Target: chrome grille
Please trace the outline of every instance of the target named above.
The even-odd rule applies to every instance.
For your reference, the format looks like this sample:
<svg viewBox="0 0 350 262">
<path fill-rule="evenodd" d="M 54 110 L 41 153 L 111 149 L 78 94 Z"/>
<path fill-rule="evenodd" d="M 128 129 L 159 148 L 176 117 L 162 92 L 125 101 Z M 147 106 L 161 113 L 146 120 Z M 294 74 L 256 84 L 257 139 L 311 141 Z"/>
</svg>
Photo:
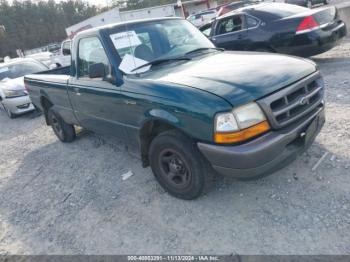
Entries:
<svg viewBox="0 0 350 262">
<path fill-rule="evenodd" d="M 275 128 L 281 128 L 297 120 L 311 112 L 321 104 L 323 100 L 324 90 L 324 86 L 322 78 L 318 71 L 316 73 L 302 80 L 267 97 L 257 101 L 265 112 L 271 124 Z"/>
</svg>

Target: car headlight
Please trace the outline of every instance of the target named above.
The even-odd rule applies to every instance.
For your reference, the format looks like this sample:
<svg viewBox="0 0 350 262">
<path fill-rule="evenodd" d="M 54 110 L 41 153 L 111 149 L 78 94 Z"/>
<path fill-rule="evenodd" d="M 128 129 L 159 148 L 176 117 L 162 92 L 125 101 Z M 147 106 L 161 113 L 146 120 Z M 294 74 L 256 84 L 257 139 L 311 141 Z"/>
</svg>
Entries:
<svg viewBox="0 0 350 262">
<path fill-rule="evenodd" d="M 11 98 L 23 96 L 25 96 L 28 94 L 23 90 L 4 90 L 5 97 L 7 98 Z"/>
<path fill-rule="evenodd" d="M 215 130 L 214 139 L 216 143 L 232 143 L 241 142 L 256 136 L 265 132 L 269 130 L 270 126 L 264 114 L 259 106 L 254 102 L 253 102 L 234 109 L 230 112 L 217 114 L 215 120 Z"/>
</svg>

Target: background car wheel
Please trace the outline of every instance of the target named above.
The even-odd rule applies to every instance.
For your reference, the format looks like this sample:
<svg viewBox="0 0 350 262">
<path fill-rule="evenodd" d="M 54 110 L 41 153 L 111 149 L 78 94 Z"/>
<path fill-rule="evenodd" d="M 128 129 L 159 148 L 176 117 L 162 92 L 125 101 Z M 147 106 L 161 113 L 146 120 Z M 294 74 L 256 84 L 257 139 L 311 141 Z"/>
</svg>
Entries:
<svg viewBox="0 0 350 262">
<path fill-rule="evenodd" d="M 15 117 L 15 113 L 14 115 L 10 110 L 11 109 L 9 109 L 2 103 L 1 103 L 4 110 L 9 118 L 11 119 Z"/>
<path fill-rule="evenodd" d="M 151 168 L 157 180 L 164 189 L 170 194 L 178 198 L 189 200 L 199 197 L 208 183 L 211 174 L 209 165 L 205 161 L 203 157 L 198 150 L 195 142 L 181 133 L 175 130 L 171 130 L 160 134 L 152 141 L 149 152 Z"/>
<path fill-rule="evenodd" d="M 48 112 L 48 119 L 49 123 L 52 127 L 54 132 L 59 139 L 63 142 L 71 142 L 75 139 L 76 135 L 75 131 L 74 126 L 66 123 L 64 121 L 59 115 L 59 114 L 55 112 L 51 107 Z"/>
</svg>

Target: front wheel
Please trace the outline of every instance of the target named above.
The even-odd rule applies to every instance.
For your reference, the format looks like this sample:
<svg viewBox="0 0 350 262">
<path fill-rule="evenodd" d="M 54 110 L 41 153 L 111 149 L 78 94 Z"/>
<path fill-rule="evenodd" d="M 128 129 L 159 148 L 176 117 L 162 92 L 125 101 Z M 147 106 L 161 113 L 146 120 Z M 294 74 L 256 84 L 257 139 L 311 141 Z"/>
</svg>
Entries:
<svg viewBox="0 0 350 262">
<path fill-rule="evenodd" d="M 55 112 L 51 107 L 48 111 L 48 121 L 57 137 L 58 137 L 60 141 L 65 142 L 71 142 L 75 139 L 76 135 L 75 130 L 73 125 L 68 124 L 61 118 L 59 114 Z"/>
<path fill-rule="evenodd" d="M 149 152 L 151 168 L 159 184 L 170 194 L 178 198 L 189 200 L 199 197 L 203 191 L 209 179 L 209 170 L 204 159 L 198 150 L 195 142 L 181 133 L 175 130 L 167 131 L 154 138 L 151 144 Z"/>
</svg>

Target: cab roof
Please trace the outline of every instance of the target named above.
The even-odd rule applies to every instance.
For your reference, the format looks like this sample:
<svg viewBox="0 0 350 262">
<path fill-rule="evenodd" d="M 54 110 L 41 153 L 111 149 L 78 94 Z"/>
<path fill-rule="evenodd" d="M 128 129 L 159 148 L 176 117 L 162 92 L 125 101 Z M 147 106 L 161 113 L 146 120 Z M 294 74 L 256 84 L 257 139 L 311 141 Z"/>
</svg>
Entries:
<svg viewBox="0 0 350 262">
<path fill-rule="evenodd" d="M 140 23 L 152 22 L 168 20 L 184 20 L 183 18 L 179 17 L 163 17 L 161 18 L 156 18 L 140 19 L 123 22 L 114 23 L 97 27 L 85 30 L 80 32 L 76 34 L 76 38 L 78 36 L 82 36 L 90 34 L 96 32 L 124 26 L 127 25 L 142 24 Z"/>
</svg>

